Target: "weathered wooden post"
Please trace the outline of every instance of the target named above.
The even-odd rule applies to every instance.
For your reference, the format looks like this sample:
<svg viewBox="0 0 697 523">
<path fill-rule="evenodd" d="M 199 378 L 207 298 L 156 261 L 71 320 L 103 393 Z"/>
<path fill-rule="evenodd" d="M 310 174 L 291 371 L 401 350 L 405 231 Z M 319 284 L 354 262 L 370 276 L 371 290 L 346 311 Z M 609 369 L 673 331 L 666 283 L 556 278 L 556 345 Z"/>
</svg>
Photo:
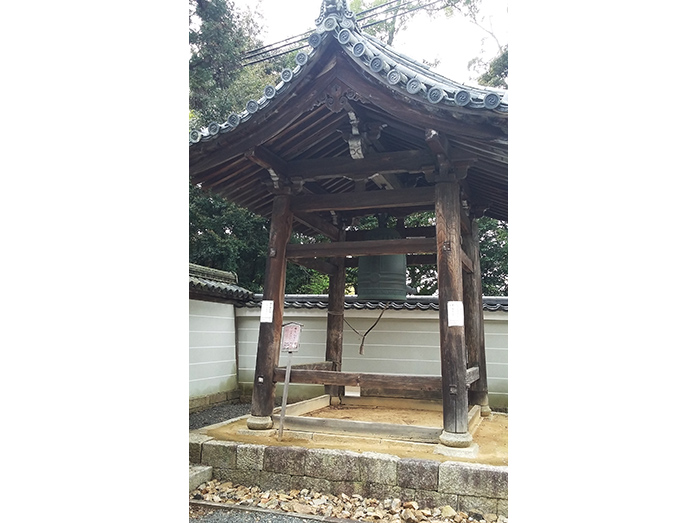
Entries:
<svg viewBox="0 0 697 523">
<path fill-rule="evenodd" d="M 331 361 L 333 365 L 331 370 L 336 371 L 342 371 L 343 335 L 345 288 L 346 274 L 344 257 L 337 257 L 330 260 L 337 268 L 337 272 L 329 276 L 329 290 L 326 346 L 325 361 Z M 335 397 L 343 394 L 343 387 L 335 386 L 325 386 L 325 393 Z M 341 239 L 343 240 L 345 234 L 342 230 Z"/>
<path fill-rule="evenodd" d="M 472 217 L 469 221 L 469 234 L 463 234 L 463 249 L 472 261 L 473 269 L 472 273 L 463 272 L 465 317 L 465 345 L 467 349 L 467 360 L 470 365 L 479 367 L 479 379 L 470 385 L 469 396 L 469 402 L 481 406 L 481 416 L 491 416 L 491 410 L 489 406 L 485 350 L 485 344 L 483 320 L 483 306 L 479 238 L 479 232 L 476 219 Z"/>
<path fill-rule="evenodd" d="M 252 397 L 251 414 L 246 423 L 249 429 L 268 429 L 273 427 L 272 413 L 274 408 L 275 384 L 273 377 L 274 369 L 279 363 L 285 289 L 286 263 L 286 247 L 292 231 L 292 214 L 290 208 L 290 196 L 284 194 L 275 196 L 273 204 L 269 236 L 269 245 L 265 273 L 263 296 Z"/>
<path fill-rule="evenodd" d="M 466 379 L 465 329 L 464 322 L 463 289 L 461 253 L 460 212 L 461 207 L 460 188 L 456 178 L 447 170 L 447 163 L 441 163 L 436 185 L 435 198 L 439 308 L 439 319 L 443 405 L 443 431 L 440 438 L 442 444 L 453 447 L 468 447 L 472 442 L 472 437 L 468 430 L 468 399 Z"/>
</svg>

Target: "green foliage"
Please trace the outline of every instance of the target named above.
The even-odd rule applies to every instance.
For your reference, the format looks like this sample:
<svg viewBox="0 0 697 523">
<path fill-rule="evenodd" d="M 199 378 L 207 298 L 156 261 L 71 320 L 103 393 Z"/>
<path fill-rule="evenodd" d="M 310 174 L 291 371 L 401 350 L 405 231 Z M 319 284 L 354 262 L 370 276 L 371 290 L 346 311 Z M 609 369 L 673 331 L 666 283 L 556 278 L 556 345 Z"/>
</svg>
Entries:
<svg viewBox="0 0 697 523">
<path fill-rule="evenodd" d="M 508 232 L 507 223 L 486 216 L 478 219 L 480 242 L 480 258 L 482 277 L 482 291 L 485 296 L 508 296 Z"/>
<path fill-rule="evenodd" d="M 359 23 L 365 32 L 378 38 L 387 44 L 392 45 L 397 34 L 407 28 L 410 21 L 419 12 L 426 12 L 430 16 L 451 16 L 457 11 L 465 13 L 465 16 L 477 16 L 480 0 L 449 0 L 433 5 L 433 0 L 398 0 L 393 2 L 389 0 L 350 0 L 349 7 L 354 13 L 358 14 L 370 9 L 376 9 L 362 17 Z M 382 10 L 380 6 L 386 6 Z M 389 7 L 384 5 L 390 3 Z"/>
<path fill-rule="evenodd" d="M 190 183 L 190 207 L 189 262 L 222 270 L 236 272 L 239 285 L 253 292 L 262 293 L 268 243 L 268 220 L 234 204 L 219 196 Z M 289 262 L 286 275 L 286 292 L 292 294 L 324 294 L 328 292 L 328 276 Z M 297 243 L 317 240 L 294 234 L 290 243 Z"/>
<path fill-rule="evenodd" d="M 258 99 L 266 85 L 277 85 L 280 71 L 288 65 L 288 55 L 274 60 L 242 67 L 242 54 L 262 45 L 260 38 L 261 27 L 257 20 L 257 15 L 249 10 L 241 10 L 226 0 L 189 0 L 189 39 L 190 49 L 189 74 L 189 129 L 199 129 L 213 122 L 224 122 L 233 111 L 241 112 L 250 99 Z"/>
<path fill-rule="evenodd" d="M 260 292 L 263 284 L 266 251 L 268 242 L 268 221 L 230 202 L 220 196 L 208 192 L 190 183 L 189 262 L 221 270 L 237 272 L 240 286 L 254 292 Z"/>
<path fill-rule="evenodd" d="M 502 53 L 489 63 L 488 66 L 487 71 L 478 78 L 478 83 L 483 86 L 499 87 L 507 89 L 508 61 L 508 46 L 505 46 Z"/>
</svg>

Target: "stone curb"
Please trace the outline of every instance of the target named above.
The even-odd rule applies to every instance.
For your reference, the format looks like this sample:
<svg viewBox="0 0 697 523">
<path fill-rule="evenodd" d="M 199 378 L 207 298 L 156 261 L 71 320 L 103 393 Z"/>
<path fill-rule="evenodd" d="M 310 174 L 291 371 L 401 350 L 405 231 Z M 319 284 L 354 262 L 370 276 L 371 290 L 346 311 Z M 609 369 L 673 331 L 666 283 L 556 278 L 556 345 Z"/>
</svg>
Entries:
<svg viewBox="0 0 697 523">
<path fill-rule="evenodd" d="M 375 497 L 399 497 L 433 505 L 450 505 L 464 511 L 476 510 L 507 515 L 508 489 L 508 467 L 495 466 L 464 462 L 406 458 L 371 452 L 363 453 L 332 449 L 312 449 L 290 446 L 268 446 L 216 440 L 190 432 L 190 463 L 200 455 L 200 465 L 212 467 L 213 478 L 279 490 L 308 488 L 337 495 L 341 493 Z"/>
<path fill-rule="evenodd" d="M 199 486 L 204 483 L 211 480 L 213 475 L 213 468 L 209 466 L 203 466 L 189 465 L 189 490 L 190 492 L 194 490 Z"/>
</svg>

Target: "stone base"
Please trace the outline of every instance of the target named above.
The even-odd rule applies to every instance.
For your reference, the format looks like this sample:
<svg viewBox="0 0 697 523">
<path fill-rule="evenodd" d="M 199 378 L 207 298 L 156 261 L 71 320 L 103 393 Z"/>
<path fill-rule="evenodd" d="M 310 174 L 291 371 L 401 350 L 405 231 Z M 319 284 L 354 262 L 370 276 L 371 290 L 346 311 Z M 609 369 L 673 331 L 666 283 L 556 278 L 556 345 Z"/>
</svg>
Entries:
<svg viewBox="0 0 697 523">
<path fill-rule="evenodd" d="M 474 443 L 467 447 L 460 448 L 454 447 L 450 447 L 440 444 L 436 445 L 434 452 L 436 454 L 442 455 L 450 457 L 461 458 L 476 458 L 478 454 L 479 448 L 478 444 Z"/>
<path fill-rule="evenodd" d="M 271 416 L 264 416 L 260 417 L 254 416 L 250 416 L 247 420 L 247 427 L 252 430 L 262 430 L 271 429 L 273 426 L 273 420 Z"/>
<path fill-rule="evenodd" d="M 469 432 L 461 433 L 455 433 L 447 432 L 444 430 L 439 437 L 440 443 L 448 447 L 465 448 L 471 445 L 473 440 L 472 436 Z"/>
</svg>

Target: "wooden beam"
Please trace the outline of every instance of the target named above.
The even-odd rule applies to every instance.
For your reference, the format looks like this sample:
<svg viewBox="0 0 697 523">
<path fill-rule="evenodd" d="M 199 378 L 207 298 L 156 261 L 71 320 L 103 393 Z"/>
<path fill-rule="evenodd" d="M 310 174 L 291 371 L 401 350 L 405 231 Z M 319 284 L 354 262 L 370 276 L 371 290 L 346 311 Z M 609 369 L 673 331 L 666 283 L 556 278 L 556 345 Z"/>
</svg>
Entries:
<svg viewBox="0 0 697 523">
<path fill-rule="evenodd" d="M 297 244 L 288 244 L 286 252 L 286 256 L 290 259 L 325 257 L 370 256 L 375 255 L 429 253 L 436 252 L 436 240 L 432 238 L 414 238 L 412 239 L 374 240 L 355 242 L 344 242 Z"/>
<path fill-rule="evenodd" d="M 337 434 L 359 435 L 365 437 L 404 440 L 423 443 L 437 443 L 441 431 L 440 427 L 429 427 L 414 425 L 401 425 L 388 423 L 326 418 L 297 416 L 285 416 L 284 425 L 288 430 Z M 274 415 L 274 422 L 280 423 L 280 415 Z"/>
<path fill-rule="evenodd" d="M 340 236 L 340 229 L 337 227 L 318 216 L 313 214 L 301 212 L 297 212 L 293 215 L 295 220 L 323 235 L 333 241 L 338 241 Z"/>
<path fill-rule="evenodd" d="M 435 237 L 435 226 L 423 226 L 419 227 L 411 227 L 400 229 L 396 229 L 403 238 L 431 238 Z M 346 241 L 362 241 L 365 237 L 368 230 L 356 230 L 354 231 L 346 231 Z"/>
<path fill-rule="evenodd" d="M 292 198 L 291 208 L 293 212 L 307 212 L 355 210 L 360 209 L 382 209 L 398 207 L 413 207 L 427 205 L 433 205 L 435 200 L 435 190 L 432 186 L 400 190 L 356 192 L 320 195 L 299 195 Z"/>
<path fill-rule="evenodd" d="M 318 362 L 302 364 L 293 364 L 291 368 L 291 372 L 297 370 L 333 370 L 333 361 L 324 361 L 322 362 Z M 279 381 L 284 381 L 285 377 L 286 366 L 281 367 L 277 367 L 274 371 L 274 376 L 276 376 L 276 370 L 280 370 L 284 377 Z"/>
<path fill-rule="evenodd" d="M 415 150 L 411 151 L 404 151 L 372 154 L 362 159 L 354 159 L 350 157 L 337 157 L 307 160 L 292 161 L 287 163 L 288 171 L 288 176 L 308 181 L 345 177 L 356 180 L 366 179 L 378 173 L 384 174 L 397 173 L 418 173 L 423 172 L 424 168 L 432 169 L 434 165 L 433 155 L 427 150 Z"/>
<path fill-rule="evenodd" d="M 274 200 L 269 235 L 269 246 L 265 272 L 263 300 L 272 302 L 271 322 L 261 321 L 259 328 L 258 340 L 251 408 L 251 416 L 256 417 L 266 417 L 271 416 L 274 406 L 275 386 L 273 378 L 274 369 L 279 362 L 284 299 L 286 268 L 286 247 L 292 231 L 292 215 L 290 209 L 290 197 L 286 195 L 278 195 Z"/>
<path fill-rule="evenodd" d="M 443 428 L 445 432 L 456 434 L 464 434 L 468 432 L 468 396 L 466 384 L 466 360 L 464 330 L 464 314 L 459 314 L 458 305 L 463 308 L 463 283 L 461 253 L 460 213 L 461 205 L 459 186 L 457 182 L 453 180 L 437 182 L 435 208 L 437 237 L 440 347 L 441 361 L 443 408 Z"/>
<path fill-rule="evenodd" d="M 358 386 L 368 388 L 388 388 L 402 390 L 440 391 L 442 387 L 442 380 L 440 376 L 399 375 L 390 374 L 343 372 L 314 369 L 304 369 L 293 365 L 291 369 L 290 383 L 303 384 L 314 384 L 344 386 Z M 479 367 L 472 367 L 464 373 L 466 385 L 473 383 L 479 379 Z M 281 382 L 285 380 L 285 367 L 276 367 L 274 371 L 274 381 Z"/>
<path fill-rule="evenodd" d="M 337 266 L 337 272 L 329 278 L 329 291 L 327 313 L 327 331 L 326 336 L 325 359 L 333 365 L 329 370 L 336 371 L 342 371 L 345 292 L 346 280 L 345 257 L 335 257 L 330 260 Z M 324 392 L 336 397 L 344 395 L 344 389 L 336 386 L 326 386 Z"/>
<path fill-rule="evenodd" d="M 406 258 L 407 258 L 407 266 L 430 265 L 436 265 L 437 261 L 437 258 L 435 253 L 431 254 L 408 254 Z M 358 267 L 359 260 L 358 256 L 353 258 L 345 258 L 345 267 Z"/>
<path fill-rule="evenodd" d="M 470 388 L 469 395 L 470 402 L 481 406 L 482 416 L 490 413 L 488 394 L 488 382 L 486 368 L 486 358 L 483 313 L 479 236 L 478 224 L 476 219 L 471 220 L 471 234 L 463 236 L 463 248 L 471 257 L 474 263 L 472 274 L 463 274 L 465 319 L 465 340 L 468 361 L 480 368 L 480 380 Z"/>
<path fill-rule="evenodd" d="M 464 209 L 460 209 L 460 225 L 463 236 L 471 233 L 470 224 L 470 220 L 467 214 Z"/>
<path fill-rule="evenodd" d="M 425 138 L 428 146 L 434 155 L 441 155 L 446 158 L 450 158 L 450 146 L 447 137 L 432 129 L 426 129 Z"/>
<path fill-rule="evenodd" d="M 277 174 L 286 177 L 288 176 L 288 163 L 267 148 L 262 146 L 255 146 L 252 150 L 245 153 L 246 157 L 258 165 L 268 170 L 272 170 Z"/>
<path fill-rule="evenodd" d="M 441 386 L 441 378 L 437 376 L 426 376 L 379 374 L 375 373 L 356 373 L 298 369 L 297 372 L 294 366 L 291 370 L 290 383 L 334 385 L 341 386 L 389 387 L 398 389 L 413 390 L 439 390 Z M 276 381 L 284 381 L 286 372 L 278 367 L 273 374 Z"/>
<path fill-rule="evenodd" d="M 466 273 L 471 274 L 473 273 L 473 265 L 472 261 L 463 250 L 460 254 L 460 259 L 462 266 Z"/>
<path fill-rule="evenodd" d="M 311 269 L 315 270 L 323 274 L 327 275 L 332 276 L 336 274 L 338 270 L 337 266 L 327 261 L 321 259 L 309 258 L 300 258 L 296 259 L 289 259 L 292 263 Z"/>
</svg>

